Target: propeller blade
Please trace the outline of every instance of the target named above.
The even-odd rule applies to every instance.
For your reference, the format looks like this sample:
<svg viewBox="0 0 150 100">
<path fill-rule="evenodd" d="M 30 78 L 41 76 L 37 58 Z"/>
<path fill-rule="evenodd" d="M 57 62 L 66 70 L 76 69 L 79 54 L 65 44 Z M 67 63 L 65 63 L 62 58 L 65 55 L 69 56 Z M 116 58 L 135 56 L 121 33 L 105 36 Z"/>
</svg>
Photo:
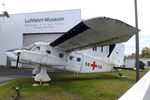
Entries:
<svg viewBox="0 0 150 100">
<path fill-rule="evenodd" d="M 20 51 L 19 50 L 15 50 L 17 51 L 13 51 L 15 52 L 13 53 L 17 55 L 16 68 L 18 68 L 18 66 L 20 58 Z"/>
<path fill-rule="evenodd" d="M 16 68 L 18 68 L 19 61 L 20 55 L 17 56 Z"/>
</svg>

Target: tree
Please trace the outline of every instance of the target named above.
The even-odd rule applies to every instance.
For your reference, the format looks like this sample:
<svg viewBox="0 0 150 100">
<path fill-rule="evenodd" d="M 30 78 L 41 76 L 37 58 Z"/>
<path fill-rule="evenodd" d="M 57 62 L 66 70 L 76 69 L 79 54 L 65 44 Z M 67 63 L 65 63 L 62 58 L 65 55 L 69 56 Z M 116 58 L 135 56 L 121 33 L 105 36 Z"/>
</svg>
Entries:
<svg viewBox="0 0 150 100">
<path fill-rule="evenodd" d="M 142 49 L 141 52 L 141 57 L 144 58 L 150 58 L 150 48 L 146 47 Z"/>
<path fill-rule="evenodd" d="M 124 57 L 126 58 L 124 59 L 131 58 L 135 58 L 135 53 L 133 53 Z"/>
</svg>

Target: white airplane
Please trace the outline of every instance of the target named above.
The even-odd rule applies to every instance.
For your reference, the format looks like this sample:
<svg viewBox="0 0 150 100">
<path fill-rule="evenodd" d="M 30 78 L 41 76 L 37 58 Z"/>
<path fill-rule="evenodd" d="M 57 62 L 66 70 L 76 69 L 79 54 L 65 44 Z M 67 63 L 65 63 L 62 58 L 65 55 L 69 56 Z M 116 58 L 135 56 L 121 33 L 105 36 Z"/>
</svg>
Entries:
<svg viewBox="0 0 150 100">
<path fill-rule="evenodd" d="M 74 27 L 67 32 L 51 43 L 38 42 L 33 44 L 26 48 L 18 50 L 15 50 L 11 52 L 5 52 L 8 57 L 13 60 L 17 62 L 16 66 L 18 66 L 18 63 L 26 63 L 36 65 L 38 66 L 31 72 L 35 75 L 34 80 L 38 82 L 47 82 L 51 81 L 51 79 L 48 75 L 47 73 L 46 66 L 48 66 L 52 68 L 62 69 L 79 73 L 88 73 L 103 72 L 107 72 L 112 71 L 118 69 L 123 65 L 124 51 L 124 45 L 120 44 L 116 44 L 118 43 L 125 42 L 130 39 L 133 35 L 137 33 L 139 30 L 121 21 L 114 19 L 103 17 L 99 17 L 95 18 L 82 21 Z M 105 49 L 105 53 L 103 53 L 103 49 Z M 95 56 L 89 55 L 91 54 L 95 54 Z M 94 49 L 89 49 L 92 48 Z"/>
</svg>

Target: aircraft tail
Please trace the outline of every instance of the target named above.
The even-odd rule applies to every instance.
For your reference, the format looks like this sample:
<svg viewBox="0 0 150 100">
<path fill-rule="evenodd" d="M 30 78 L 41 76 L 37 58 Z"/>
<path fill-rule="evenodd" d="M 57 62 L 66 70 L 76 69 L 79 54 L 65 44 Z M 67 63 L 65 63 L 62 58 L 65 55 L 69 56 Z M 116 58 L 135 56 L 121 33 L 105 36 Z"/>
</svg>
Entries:
<svg viewBox="0 0 150 100">
<path fill-rule="evenodd" d="M 113 63 L 115 68 L 116 67 L 123 66 L 124 64 L 124 57 L 125 45 L 123 44 L 113 44 L 115 45 L 110 45 L 109 48 L 109 52 L 108 56 L 111 63 L 112 61 L 112 65 Z"/>
</svg>

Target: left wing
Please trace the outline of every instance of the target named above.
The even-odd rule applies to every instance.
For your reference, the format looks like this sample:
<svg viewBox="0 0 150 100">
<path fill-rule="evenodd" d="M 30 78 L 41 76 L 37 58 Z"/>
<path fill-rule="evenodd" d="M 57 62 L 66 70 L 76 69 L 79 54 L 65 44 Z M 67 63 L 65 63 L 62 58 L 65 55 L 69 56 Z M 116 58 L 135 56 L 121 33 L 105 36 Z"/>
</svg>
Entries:
<svg viewBox="0 0 150 100">
<path fill-rule="evenodd" d="M 54 47 L 57 46 L 61 48 L 66 51 L 79 50 L 101 46 L 110 45 L 122 42 L 125 42 L 129 40 L 133 35 L 139 31 L 139 30 L 121 21 L 114 19 L 103 17 L 100 17 L 91 19 L 83 21 L 82 21 L 66 33 L 64 34 L 53 42 L 49 44 Z"/>
</svg>

